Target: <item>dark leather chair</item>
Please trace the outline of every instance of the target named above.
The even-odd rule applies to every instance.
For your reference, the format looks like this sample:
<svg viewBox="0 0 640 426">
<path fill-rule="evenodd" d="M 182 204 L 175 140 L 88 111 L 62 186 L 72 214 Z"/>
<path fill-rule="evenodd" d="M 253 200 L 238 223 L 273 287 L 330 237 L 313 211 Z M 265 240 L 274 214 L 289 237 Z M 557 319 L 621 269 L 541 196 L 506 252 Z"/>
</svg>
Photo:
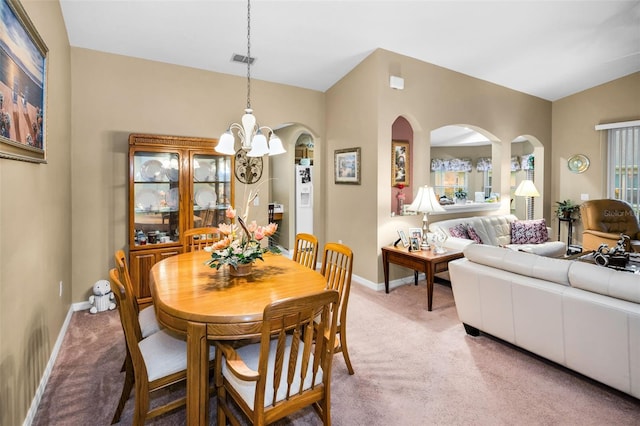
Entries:
<svg viewBox="0 0 640 426">
<path fill-rule="evenodd" d="M 583 249 L 586 251 L 597 250 L 601 243 L 605 243 L 611 248 L 615 246 L 620 239 L 621 234 L 629 236 L 630 240 L 624 250 L 640 252 L 640 226 L 637 217 L 630 204 L 621 200 L 611 199 L 588 200 L 581 204 L 580 210 L 583 227 L 582 239 Z"/>
</svg>

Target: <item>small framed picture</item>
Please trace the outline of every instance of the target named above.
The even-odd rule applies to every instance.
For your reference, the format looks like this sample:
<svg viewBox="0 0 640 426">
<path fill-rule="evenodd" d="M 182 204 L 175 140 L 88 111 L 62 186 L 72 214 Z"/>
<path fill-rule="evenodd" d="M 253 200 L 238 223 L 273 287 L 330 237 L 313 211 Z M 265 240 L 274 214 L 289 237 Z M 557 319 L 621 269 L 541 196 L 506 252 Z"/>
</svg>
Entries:
<svg viewBox="0 0 640 426">
<path fill-rule="evenodd" d="M 420 244 L 422 241 L 422 229 L 420 228 L 409 228 L 409 237 L 412 238 L 417 238 L 419 241 Z"/>
<path fill-rule="evenodd" d="M 409 247 L 410 243 L 408 238 L 403 230 L 398 230 L 397 232 L 404 247 Z"/>
<path fill-rule="evenodd" d="M 410 240 L 410 246 L 412 251 L 419 251 L 420 249 L 420 239 L 416 237 L 411 237 Z"/>
<path fill-rule="evenodd" d="M 391 186 L 396 186 L 400 184 L 404 185 L 406 188 L 410 186 L 411 167 L 410 150 L 410 145 L 408 141 L 396 141 L 392 141 L 391 170 Z"/>
<path fill-rule="evenodd" d="M 347 149 L 335 150 L 334 155 L 334 167 L 335 171 L 334 182 L 336 184 L 354 184 L 358 185 L 361 183 L 360 172 L 361 167 L 360 164 L 360 148 L 349 148 Z"/>
</svg>

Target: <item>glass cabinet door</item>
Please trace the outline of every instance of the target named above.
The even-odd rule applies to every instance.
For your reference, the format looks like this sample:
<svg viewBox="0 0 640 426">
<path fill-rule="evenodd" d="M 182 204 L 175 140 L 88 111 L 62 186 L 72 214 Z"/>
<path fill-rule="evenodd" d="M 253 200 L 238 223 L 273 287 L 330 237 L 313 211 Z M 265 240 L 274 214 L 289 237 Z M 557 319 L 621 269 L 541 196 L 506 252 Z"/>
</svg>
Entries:
<svg viewBox="0 0 640 426">
<path fill-rule="evenodd" d="M 219 223 L 229 222 L 225 216 L 225 210 L 229 207 L 231 198 L 231 160 L 229 156 L 222 156 L 199 154 L 194 154 L 192 158 L 193 212 L 193 227 L 203 227 L 212 226 L 217 227 Z"/>
<path fill-rule="evenodd" d="M 180 194 L 179 185 L 180 171 L 179 153 L 163 152 L 146 152 L 138 151 L 134 153 L 133 166 L 134 170 L 133 193 L 134 225 L 132 232 L 135 246 L 179 242 L 180 210 Z"/>
</svg>

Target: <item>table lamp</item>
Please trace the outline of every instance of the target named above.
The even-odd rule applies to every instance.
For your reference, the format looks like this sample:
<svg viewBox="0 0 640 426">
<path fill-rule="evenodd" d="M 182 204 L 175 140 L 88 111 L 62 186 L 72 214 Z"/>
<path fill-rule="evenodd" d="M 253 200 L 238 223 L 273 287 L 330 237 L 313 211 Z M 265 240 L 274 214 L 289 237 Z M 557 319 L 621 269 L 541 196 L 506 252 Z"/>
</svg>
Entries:
<svg viewBox="0 0 640 426">
<path fill-rule="evenodd" d="M 527 220 L 533 220 L 533 214 L 532 197 L 539 197 L 540 195 L 533 182 L 533 181 L 527 179 L 522 181 L 521 181 L 514 194 L 517 196 L 522 196 L 527 197 Z"/>
<path fill-rule="evenodd" d="M 433 187 L 423 186 L 418 188 L 418 193 L 407 210 L 423 213 L 422 238 L 421 250 L 429 250 L 429 245 L 426 238 L 428 231 L 428 214 L 432 212 L 445 212 L 435 195 Z"/>
</svg>

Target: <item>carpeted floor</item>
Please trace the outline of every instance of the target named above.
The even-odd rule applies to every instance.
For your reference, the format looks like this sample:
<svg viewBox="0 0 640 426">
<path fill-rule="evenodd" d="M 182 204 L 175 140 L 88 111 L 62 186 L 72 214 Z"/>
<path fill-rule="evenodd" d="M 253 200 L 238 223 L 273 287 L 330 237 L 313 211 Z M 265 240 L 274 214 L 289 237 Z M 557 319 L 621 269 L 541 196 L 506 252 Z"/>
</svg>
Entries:
<svg viewBox="0 0 640 426">
<path fill-rule="evenodd" d="M 353 284 L 348 316 L 348 342 L 355 375 L 349 377 L 341 354 L 335 357 L 332 382 L 332 420 L 335 425 L 549 425 L 640 425 L 640 401 L 486 335 L 475 338 L 467 336 L 458 320 L 450 286 L 435 284 L 433 312 L 426 311 L 426 284 L 422 280 L 419 286 L 408 285 L 397 288 L 389 294 L 375 292 Z M 124 356 L 124 342 L 117 312 L 113 311 L 92 315 L 84 311 L 74 313 L 64 342 L 35 419 L 34 425 L 109 425 L 120 393 L 124 374 L 119 372 Z M 278 423 L 282 425 L 317 425 L 321 422 L 311 408 Z M 185 410 L 181 410 L 147 422 L 152 425 L 183 425 Z M 133 394 L 127 404 L 120 424 L 131 424 Z M 211 425 L 215 424 L 215 401 L 211 398 Z M 177 385 L 172 393 L 184 392 L 184 387 Z"/>
</svg>

